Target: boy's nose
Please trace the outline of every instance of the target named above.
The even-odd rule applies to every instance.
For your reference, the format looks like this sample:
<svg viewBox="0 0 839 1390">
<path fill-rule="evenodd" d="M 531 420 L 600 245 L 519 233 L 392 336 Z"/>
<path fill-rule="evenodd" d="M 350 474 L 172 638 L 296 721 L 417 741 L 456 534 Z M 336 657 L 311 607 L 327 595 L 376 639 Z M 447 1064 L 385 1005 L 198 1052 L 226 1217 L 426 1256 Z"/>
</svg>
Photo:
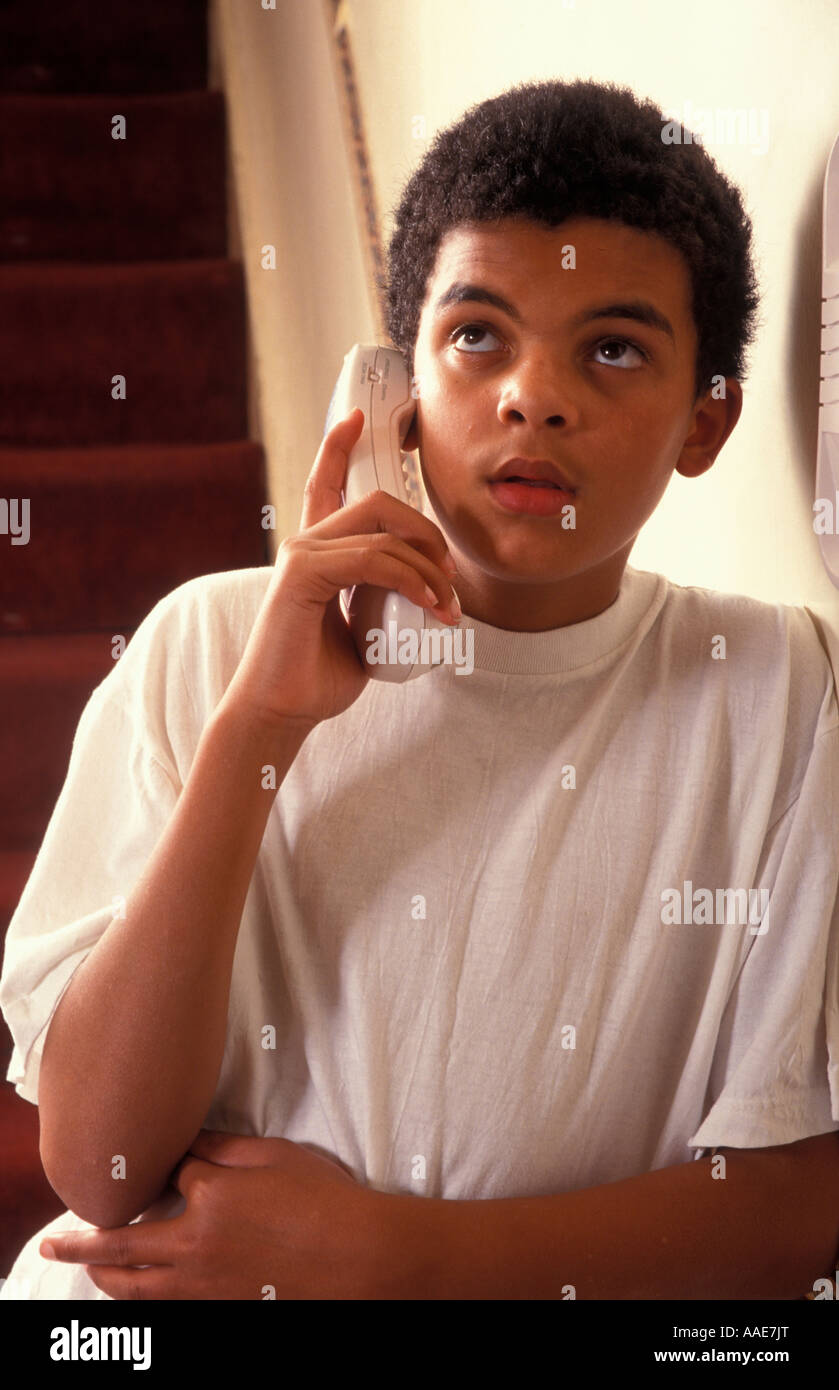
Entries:
<svg viewBox="0 0 839 1390">
<path fill-rule="evenodd" d="M 536 431 L 544 425 L 556 426 L 560 425 L 573 426 L 579 422 L 579 408 L 576 390 L 568 378 L 568 373 L 561 370 L 554 359 L 541 355 L 522 359 L 511 367 L 500 388 L 497 416 L 503 423 L 512 419 L 525 421 Z"/>
</svg>

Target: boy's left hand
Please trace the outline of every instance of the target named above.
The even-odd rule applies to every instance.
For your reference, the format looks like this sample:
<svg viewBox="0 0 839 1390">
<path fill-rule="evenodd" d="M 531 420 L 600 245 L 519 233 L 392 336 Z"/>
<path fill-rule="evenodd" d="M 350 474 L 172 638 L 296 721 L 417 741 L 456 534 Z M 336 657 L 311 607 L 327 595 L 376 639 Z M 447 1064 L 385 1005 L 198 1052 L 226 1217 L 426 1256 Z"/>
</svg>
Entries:
<svg viewBox="0 0 839 1390">
<path fill-rule="evenodd" d="M 249 1137 L 202 1130 L 169 1182 L 187 1200 L 181 1215 L 162 1221 L 146 1220 L 117 1228 L 46 1236 L 41 1248 L 51 1243 L 58 1260 L 82 1264 L 96 1287 L 116 1300 L 356 1299 L 379 1296 L 379 1281 L 389 1264 L 388 1197 L 360 1185 L 343 1167 L 299 1144 L 283 1139 Z"/>
</svg>

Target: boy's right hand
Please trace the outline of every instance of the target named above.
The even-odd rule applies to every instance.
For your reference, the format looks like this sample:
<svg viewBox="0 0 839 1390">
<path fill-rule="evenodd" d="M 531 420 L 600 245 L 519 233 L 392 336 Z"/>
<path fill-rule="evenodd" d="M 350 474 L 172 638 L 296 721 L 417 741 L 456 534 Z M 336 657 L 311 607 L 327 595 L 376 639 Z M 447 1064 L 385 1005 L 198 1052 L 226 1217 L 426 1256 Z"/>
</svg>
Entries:
<svg viewBox="0 0 839 1390">
<path fill-rule="evenodd" d="M 264 726 L 315 725 L 344 711 L 356 700 L 369 680 L 338 602 L 340 590 L 364 583 L 399 592 L 417 605 L 431 609 L 441 620 L 454 622 L 452 586 L 444 565 L 455 568 L 441 531 L 432 521 L 407 503 L 377 490 L 348 507 L 340 506 L 349 455 L 361 434 L 365 415 L 358 407 L 325 435 L 305 487 L 300 532 L 281 541 L 269 586 L 242 657 L 225 698 Z M 427 584 L 437 597 L 428 597 Z"/>
</svg>

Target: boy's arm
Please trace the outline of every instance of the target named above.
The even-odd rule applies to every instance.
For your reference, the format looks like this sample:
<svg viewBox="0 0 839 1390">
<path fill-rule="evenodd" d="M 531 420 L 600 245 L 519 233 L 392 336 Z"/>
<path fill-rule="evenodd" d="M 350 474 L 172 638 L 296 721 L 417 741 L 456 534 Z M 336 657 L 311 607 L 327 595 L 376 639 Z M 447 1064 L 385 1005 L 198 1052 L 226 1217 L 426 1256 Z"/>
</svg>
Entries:
<svg viewBox="0 0 839 1390">
<path fill-rule="evenodd" d="M 783 1299 L 802 1299 L 817 1278 L 832 1274 L 839 1251 L 839 1132 L 832 1132 L 787 1145 L 757 1150 L 722 1149 L 725 1177 L 712 1177 L 720 1162 L 707 1158 L 613 1183 L 555 1196 L 488 1200 L 450 1200 L 392 1197 L 395 1252 L 385 1297 L 447 1299 Z"/>
<path fill-rule="evenodd" d="M 126 903 L 124 920 L 115 918 L 74 974 L 49 1024 L 42 1055 L 38 1096 L 41 1126 L 40 1156 L 49 1181 L 63 1201 L 80 1217 L 99 1226 L 119 1226 L 133 1219 L 154 1200 L 200 1128 L 213 1097 L 223 1056 L 234 952 L 247 891 L 275 794 L 305 738 L 305 731 L 292 726 L 269 730 L 245 714 L 228 695 L 222 700 L 202 733 L 187 781 L 159 843 Z M 276 767 L 276 787 L 263 789 L 263 765 Z M 120 1154 L 124 1159 L 124 1172 L 114 1165 Z"/>
</svg>

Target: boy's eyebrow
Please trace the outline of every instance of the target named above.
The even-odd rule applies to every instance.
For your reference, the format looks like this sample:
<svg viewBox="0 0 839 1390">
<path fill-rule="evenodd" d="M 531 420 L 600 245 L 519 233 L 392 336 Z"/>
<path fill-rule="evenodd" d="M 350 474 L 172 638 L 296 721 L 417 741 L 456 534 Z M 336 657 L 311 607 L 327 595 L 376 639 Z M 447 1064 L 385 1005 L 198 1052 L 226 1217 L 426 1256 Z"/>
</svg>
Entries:
<svg viewBox="0 0 839 1390">
<path fill-rule="evenodd" d="M 586 322 L 602 318 L 625 318 L 636 321 L 666 334 L 675 344 L 675 334 L 670 321 L 648 301 L 638 300 L 612 303 L 587 309 L 578 314 L 571 322 L 573 328 Z M 451 304 L 472 301 L 487 303 L 499 309 L 518 323 L 522 323 L 522 316 L 510 302 L 494 292 L 481 286 L 455 280 L 437 301 L 434 311 L 438 314 Z"/>
</svg>

